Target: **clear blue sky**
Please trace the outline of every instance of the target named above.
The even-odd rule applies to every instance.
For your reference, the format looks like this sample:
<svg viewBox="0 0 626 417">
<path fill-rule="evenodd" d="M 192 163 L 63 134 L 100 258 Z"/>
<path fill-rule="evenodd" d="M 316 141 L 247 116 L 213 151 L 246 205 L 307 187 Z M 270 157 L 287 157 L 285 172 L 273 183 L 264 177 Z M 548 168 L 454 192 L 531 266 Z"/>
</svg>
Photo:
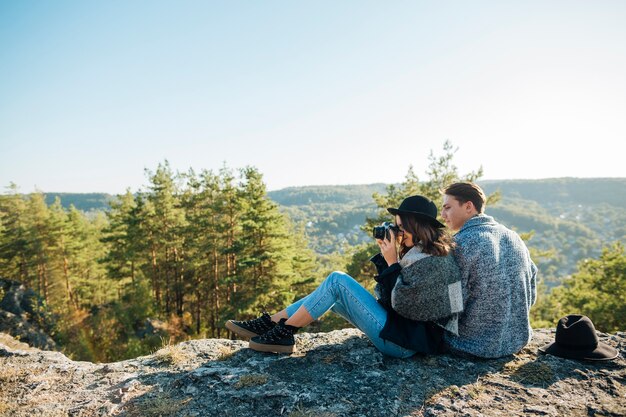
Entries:
<svg viewBox="0 0 626 417">
<path fill-rule="evenodd" d="M 462 173 L 484 166 L 485 179 L 573 177 L 626 177 L 623 149 L 626 137 L 626 1 L 221 1 L 32 1 L 4 0 L 0 2 L 0 187 L 15 181 L 23 190 L 120 193 L 147 184 L 144 168 L 153 169 L 166 158 L 177 171 L 255 166 L 261 171 L 270 190 L 294 185 L 388 183 L 402 181 L 410 165 L 423 177 L 430 150 L 440 151 L 446 138 L 459 148 L 455 160 Z"/>
</svg>

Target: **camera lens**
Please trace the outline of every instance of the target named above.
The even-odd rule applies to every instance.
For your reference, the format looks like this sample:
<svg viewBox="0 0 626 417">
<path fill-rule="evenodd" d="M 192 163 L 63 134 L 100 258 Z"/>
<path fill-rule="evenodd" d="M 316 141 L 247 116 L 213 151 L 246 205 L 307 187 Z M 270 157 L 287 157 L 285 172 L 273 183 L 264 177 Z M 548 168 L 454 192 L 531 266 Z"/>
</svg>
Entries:
<svg viewBox="0 0 626 417">
<path fill-rule="evenodd" d="M 375 226 L 373 229 L 373 237 L 376 239 L 385 239 L 390 240 L 391 236 L 390 237 L 389 229 L 394 230 L 395 235 L 399 229 L 397 226 L 390 222 L 385 222 L 379 226 Z"/>
</svg>

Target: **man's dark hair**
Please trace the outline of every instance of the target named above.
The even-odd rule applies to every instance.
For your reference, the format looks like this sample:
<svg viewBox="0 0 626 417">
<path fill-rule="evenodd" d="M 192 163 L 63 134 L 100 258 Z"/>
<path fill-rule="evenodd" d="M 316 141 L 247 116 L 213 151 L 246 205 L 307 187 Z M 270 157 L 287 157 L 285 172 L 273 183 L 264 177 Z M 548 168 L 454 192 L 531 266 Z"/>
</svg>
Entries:
<svg viewBox="0 0 626 417">
<path fill-rule="evenodd" d="M 445 194 L 453 197 L 462 204 L 468 201 L 471 201 L 478 212 L 483 214 L 486 197 L 482 189 L 476 184 L 469 182 L 461 182 L 452 184 L 446 187 L 443 192 Z"/>
</svg>

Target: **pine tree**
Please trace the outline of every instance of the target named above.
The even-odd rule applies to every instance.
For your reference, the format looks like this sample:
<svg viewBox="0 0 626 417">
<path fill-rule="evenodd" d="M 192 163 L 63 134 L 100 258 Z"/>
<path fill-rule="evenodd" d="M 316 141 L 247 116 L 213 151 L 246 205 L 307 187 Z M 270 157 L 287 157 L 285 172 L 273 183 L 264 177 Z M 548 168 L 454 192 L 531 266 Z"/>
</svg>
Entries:
<svg viewBox="0 0 626 417">
<path fill-rule="evenodd" d="M 214 323 L 217 328 L 217 337 L 220 337 L 222 325 L 222 316 L 228 314 L 227 311 L 231 310 L 232 300 L 239 289 L 237 277 L 238 259 L 240 244 L 237 238 L 241 229 L 240 219 L 242 210 L 242 204 L 241 195 L 236 183 L 236 178 L 232 170 L 224 166 L 219 173 L 219 184 L 220 190 L 215 208 L 219 214 L 216 232 L 222 235 L 217 243 L 219 256 L 224 258 L 214 264 L 214 296 L 216 300 L 215 306 L 217 314 L 214 318 Z M 221 295 L 221 282 L 224 283 L 225 294 Z M 224 305 L 220 308 L 220 295 L 224 298 Z"/>
<path fill-rule="evenodd" d="M 82 242 L 76 238 L 70 229 L 71 225 L 67 214 L 61 205 L 61 200 L 57 197 L 54 202 L 49 208 L 49 233 L 47 237 L 54 243 L 51 246 L 51 263 L 54 264 L 54 270 L 58 270 L 61 273 L 65 291 L 65 306 L 69 310 L 78 308 L 76 297 L 73 288 L 70 269 L 71 259 L 76 257 L 76 254 Z"/>
<path fill-rule="evenodd" d="M 129 281 L 133 283 L 137 280 L 138 266 L 142 249 L 139 244 L 143 237 L 139 233 L 138 223 L 141 221 L 136 200 L 128 189 L 125 194 L 110 202 L 110 209 L 106 214 L 108 221 L 108 225 L 103 232 L 102 242 L 106 244 L 107 251 L 102 263 L 106 265 L 108 277 L 125 283 Z"/>
<path fill-rule="evenodd" d="M 222 205 L 221 178 L 209 171 L 204 171 L 201 176 L 200 185 L 200 192 L 197 198 L 199 207 L 197 217 L 193 219 L 193 224 L 197 225 L 199 229 L 196 233 L 200 269 L 198 278 L 199 286 L 196 291 L 198 301 L 206 305 L 204 315 L 210 334 L 214 337 L 218 337 L 221 302 L 221 296 L 222 288 L 225 284 L 225 280 L 222 276 L 222 252 L 227 230 L 222 215 Z M 195 315 L 199 318 L 202 314 L 198 311 Z"/>
<path fill-rule="evenodd" d="M 158 304 L 168 317 L 172 312 L 182 317 L 184 299 L 183 288 L 183 278 L 184 274 L 182 249 L 184 238 L 181 233 L 185 225 L 184 213 L 180 207 L 178 184 L 166 160 L 165 163 L 159 165 L 155 173 L 150 173 L 150 184 L 146 197 L 146 216 L 145 223 L 148 230 L 148 236 L 153 267 L 153 284 Z M 163 299 L 161 299 L 161 291 L 163 291 Z"/>
<path fill-rule="evenodd" d="M 304 224 L 294 224 L 287 216 L 283 214 L 291 247 L 289 250 L 293 277 L 291 282 L 290 293 L 294 295 L 288 302 L 296 301 L 314 290 L 319 282 L 329 274 L 334 269 L 327 267 L 309 246 Z"/>
<path fill-rule="evenodd" d="M 28 245 L 26 217 L 27 201 L 19 194 L 17 186 L 12 183 L 9 187 L 9 193 L 0 197 L 0 275 L 9 278 L 22 282 L 28 287 L 32 287 L 34 284 L 29 268 L 31 263 Z"/>
<path fill-rule="evenodd" d="M 202 230 L 200 226 L 202 219 L 200 203 L 201 182 L 198 177 L 192 169 L 187 173 L 180 176 L 184 179 L 185 185 L 181 191 L 180 200 L 181 208 L 185 214 L 186 224 L 181 233 L 185 236 L 183 250 L 185 255 L 184 278 L 184 291 L 187 302 L 187 310 L 185 314 L 189 315 L 193 322 L 196 334 L 199 335 L 202 330 L 202 316 L 203 304 L 201 295 L 202 281 L 203 275 L 199 241 L 202 234 Z"/>
<path fill-rule="evenodd" d="M 51 301 L 50 296 L 52 267 L 51 258 L 52 245 L 50 229 L 50 213 L 43 194 L 39 192 L 30 195 L 27 204 L 27 209 L 25 215 L 27 227 L 26 230 L 27 251 L 30 262 L 29 269 L 34 272 L 36 279 L 36 290 L 43 298 L 48 305 Z"/>
<path fill-rule="evenodd" d="M 622 331 L 626 328 L 624 324 L 626 320 L 626 282 L 626 254 L 622 242 L 617 242 L 603 248 L 602 253 L 598 259 L 587 259 L 580 262 L 576 273 L 564 281 L 563 285 L 554 289 L 550 296 L 553 307 L 550 316 L 555 322 L 559 318 L 568 314 L 583 314 L 588 316 L 599 331 L 609 332 Z"/>
<path fill-rule="evenodd" d="M 242 206 L 243 211 L 239 221 L 241 231 L 238 240 L 239 265 L 237 282 L 244 290 L 238 300 L 233 300 L 235 305 L 241 302 L 241 310 L 249 314 L 256 314 L 261 308 L 272 309 L 282 307 L 289 296 L 289 288 L 293 275 L 289 249 L 290 249 L 289 237 L 284 220 L 277 207 L 266 195 L 266 188 L 259 171 L 251 166 L 241 170 L 242 182 L 241 186 Z"/>
<path fill-rule="evenodd" d="M 106 257 L 107 247 L 101 243 L 104 231 L 108 226 L 108 221 L 105 214 L 99 213 L 90 219 L 82 212 L 71 206 L 68 215 L 68 220 L 70 224 L 71 240 L 79 242 L 71 259 L 71 269 L 76 281 L 75 287 L 80 287 L 80 294 L 84 304 L 90 305 L 107 303 L 119 299 L 119 285 L 112 283 L 107 274 L 107 269 L 102 260 Z"/>
</svg>

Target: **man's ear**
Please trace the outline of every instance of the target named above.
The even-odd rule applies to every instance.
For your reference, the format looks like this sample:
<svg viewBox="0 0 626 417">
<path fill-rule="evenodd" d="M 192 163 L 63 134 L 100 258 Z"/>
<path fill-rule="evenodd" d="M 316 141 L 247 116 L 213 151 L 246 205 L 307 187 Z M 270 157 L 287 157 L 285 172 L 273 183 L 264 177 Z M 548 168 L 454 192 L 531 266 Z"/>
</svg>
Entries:
<svg viewBox="0 0 626 417">
<path fill-rule="evenodd" d="M 465 202 L 465 208 L 467 214 L 472 213 L 476 211 L 475 207 L 472 201 L 469 201 Z"/>
</svg>

